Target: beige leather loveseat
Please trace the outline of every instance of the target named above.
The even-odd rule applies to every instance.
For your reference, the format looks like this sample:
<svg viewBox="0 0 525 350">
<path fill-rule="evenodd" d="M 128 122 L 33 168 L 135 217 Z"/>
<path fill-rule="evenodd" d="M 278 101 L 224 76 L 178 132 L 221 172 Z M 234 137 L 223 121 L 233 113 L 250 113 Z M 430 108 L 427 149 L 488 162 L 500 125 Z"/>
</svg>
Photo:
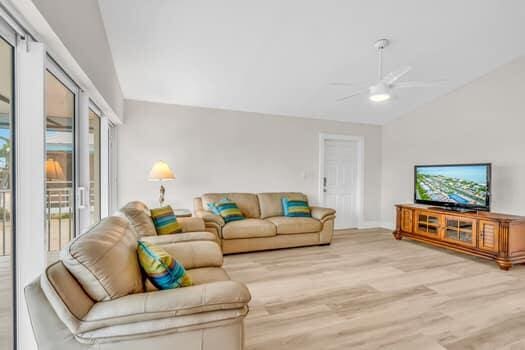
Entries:
<svg viewBox="0 0 525 350">
<path fill-rule="evenodd" d="M 285 217 L 282 208 L 281 199 L 286 196 L 290 199 L 296 199 L 307 200 L 307 196 L 301 193 L 288 192 L 250 194 L 248 193 L 208 193 L 194 199 L 194 206 L 195 214 L 204 220 L 207 231 L 213 232 L 219 237 L 224 254 L 313 245 L 327 244 L 331 242 L 334 228 L 335 210 L 321 207 L 311 207 L 312 218 L 298 217 Z M 227 198 L 235 202 L 247 219 L 225 223 L 222 217 L 214 214 L 208 209 L 208 204 L 216 202 L 223 198 Z"/>
<path fill-rule="evenodd" d="M 129 350 L 140 349 L 171 350 L 175 349 L 196 350 L 239 350 L 243 348 L 244 335 L 243 320 L 248 311 L 249 291 L 243 284 L 232 281 L 221 267 L 223 262 L 222 254 L 219 245 L 212 241 L 191 241 L 168 244 L 162 247 L 183 264 L 194 282 L 193 286 L 171 290 L 157 291 L 151 284 L 145 283 L 136 255 L 137 237 L 126 219 L 114 216 L 105 219 L 89 231 L 72 241 L 62 253 L 61 260 L 50 265 L 40 277 L 25 288 L 25 295 L 35 336 L 40 350 L 67 350 L 88 349 Z"/>
</svg>

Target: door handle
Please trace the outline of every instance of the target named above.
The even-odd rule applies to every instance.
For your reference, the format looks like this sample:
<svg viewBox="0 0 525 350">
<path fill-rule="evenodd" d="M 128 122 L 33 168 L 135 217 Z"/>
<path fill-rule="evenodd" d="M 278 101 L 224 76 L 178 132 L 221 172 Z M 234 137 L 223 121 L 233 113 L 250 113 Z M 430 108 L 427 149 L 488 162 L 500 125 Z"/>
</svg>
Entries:
<svg viewBox="0 0 525 350">
<path fill-rule="evenodd" d="M 83 209 L 86 208 L 86 188 L 84 187 L 78 187 L 77 189 L 78 207 L 79 209 Z"/>
</svg>

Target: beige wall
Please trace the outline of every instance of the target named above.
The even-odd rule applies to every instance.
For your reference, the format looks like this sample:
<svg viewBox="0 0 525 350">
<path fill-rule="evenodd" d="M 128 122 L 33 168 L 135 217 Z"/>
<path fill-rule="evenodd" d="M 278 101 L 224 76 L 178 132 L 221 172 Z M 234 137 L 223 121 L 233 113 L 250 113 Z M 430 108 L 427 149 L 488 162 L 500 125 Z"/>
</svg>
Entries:
<svg viewBox="0 0 525 350">
<path fill-rule="evenodd" d="M 382 217 L 385 225 L 392 225 L 394 214 L 393 204 L 400 202 L 413 202 L 413 168 L 414 164 L 493 162 L 492 211 L 525 215 L 525 57 L 520 58 L 421 108 L 383 126 Z"/>
<path fill-rule="evenodd" d="M 152 202 L 156 200 L 159 184 L 147 181 L 148 172 L 154 161 L 161 159 L 167 161 L 178 178 L 166 184 L 168 199 L 177 207 L 192 208 L 192 198 L 206 192 L 231 191 L 251 192 L 270 191 L 301 191 L 307 193 L 313 202 L 317 201 L 319 144 L 319 132 L 365 136 L 365 175 L 364 216 L 365 224 L 377 223 L 380 219 L 381 131 L 379 126 L 265 115 L 260 114 L 132 101 L 125 101 L 125 123 L 119 127 L 119 143 L 118 186 L 119 204 L 136 199 Z"/>
<path fill-rule="evenodd" d="M 35 5 L 88 76 L 104 98 L 117 115 L 122 118 L 123 114 L 123 95 L 117 75 L 97 0 L 32 0 Z"/>
</svg>

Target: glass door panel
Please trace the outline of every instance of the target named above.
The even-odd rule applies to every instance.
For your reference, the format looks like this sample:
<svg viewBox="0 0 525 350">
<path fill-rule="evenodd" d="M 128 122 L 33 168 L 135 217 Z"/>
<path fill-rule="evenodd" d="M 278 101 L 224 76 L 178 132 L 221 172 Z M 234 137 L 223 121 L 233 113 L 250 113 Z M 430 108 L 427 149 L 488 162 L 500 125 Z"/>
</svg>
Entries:
<svg viewBox="0 0 525 350">
<path fill-rule="evenodd" d="M 444 238 L 447 240 L 468 245 L 475 245 L 475 235 L 472 234 L 475 232 L 475 220 L 454 217 L 452 216 L 447 216 L 445 219 L 445 233 Z"/>
<path fill-rule="evenodd" d="M 416 227 L 417 233 L 433 237 L 438 237 L 440 228 L 440 220 L 439 216 L 424 212 L 420 212 L 416 214 L 417 219 L 417 223 Z"/>
<path fill-rule="evenodd" d="M 101 125 L 100 118 L 91 108 L 89 111 L 89 174 L 90 178 L 89 195 L 90 221 L 90 225 L 98 223 L 101 218 L 101 171 L 100 173 L 101 165 Z"/>
<path fill-rule="evenodd" d="M 45 164 L 46 184 L 46 221 L 47 243 L 50 261 L 56 260 L 57 252 L 67 244 L 75 235 L 75 128 L 75 94 L 69 89 L 54 75 L 50 71 L 46 71 L 46 133 L 45 137 L 46 147 L 46 160 Z"/>
<path fill-rule="evenodd" d="M 12 209 L 12 200 L 13 196 L 12 187 L 12 122 L 14 105 L 13 104 L 13 73 L 14 51 L 12 46 L 0 36 L 0 349 L 12 349 L 13 321 L 13 258 L 13 243 L 14 239 Z"/>
</svg>

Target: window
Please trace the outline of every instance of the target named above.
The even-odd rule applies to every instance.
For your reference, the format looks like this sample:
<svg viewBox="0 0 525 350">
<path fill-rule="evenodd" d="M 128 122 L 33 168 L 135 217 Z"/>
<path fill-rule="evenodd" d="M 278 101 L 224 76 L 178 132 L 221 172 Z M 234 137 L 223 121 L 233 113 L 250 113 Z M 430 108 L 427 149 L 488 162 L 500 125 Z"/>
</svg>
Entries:
<svg viewBox="0 0 525 350">
<path fill-rule="evenodd" d="M 14 50 L 10 43 L 3 38 L 0 33 L 0 349 L 8 349 L 13 347 L 13 306 L 13 267 L 14 263 L 13 254 L 13 246 L 14 242 L 12 201 L 13 197 L 12 178 L 13 173 L 12 146 L 12 123 L 14 106 L 13 101 L 13 76 Z"/>
<path fill-rule="evenodd" d="M 49 252 L 57 252 L 69 242 L 75 235 L 76 224 L 75 199 L 75 111 L 76 100 L 75 94 L 51 72 L 47 70 L 46 75 L 46 132 L 45 136 L 46 156 L 45 168 L 46 182 L 46 220 L 47 242 Z M 56 259 L 56 254 L 51 253 L 49 256 L 51 261 Z"/>
<path fill-rule="evenodd" d="M 101 124 L 100 117 L 91 108 L 89 111 L 89 177 L 90 181 L 89 192 L 90 226 L 100 221 L 101 217 L 101 140 Z"/>
</svg>

